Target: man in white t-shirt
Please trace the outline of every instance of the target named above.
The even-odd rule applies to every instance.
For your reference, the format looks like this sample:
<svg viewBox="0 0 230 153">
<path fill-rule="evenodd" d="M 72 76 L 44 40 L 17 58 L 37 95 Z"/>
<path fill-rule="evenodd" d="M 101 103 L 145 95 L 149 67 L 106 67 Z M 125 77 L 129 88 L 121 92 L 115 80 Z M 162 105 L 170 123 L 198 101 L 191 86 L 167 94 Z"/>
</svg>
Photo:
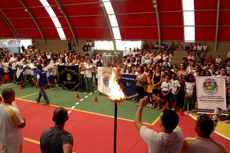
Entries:
<svg viewBox="0 0 230 153">
<path fill-rule="evenodd" d="M 180 127 L 178 126 L 179 118 L 176 112 L 172 110 L 168 109 L 163 110 L 163 114 L 161 117 L 160 122 L 161 132 L 157 132 L 144 126 L 141 120 L 142 116 L 142 112 L 143 108 L 146 103 L 147 99 L 147 96 L 142 99 L 139 102 L 138 108 L 136 112 L 135 123 L 137 129 L 140 133 L 140 135 L 144 141 L 148 144 L 148 152 L 151 153 L 179 153 L 181 150 L 183 138 L 183 135 Z"/>
<path fill-rule="evenodd" d="M 212 119 L 208 116 L 204 114 L 198 117 L 196 123 L 195 130 L 198 135 L 197 137 L 193 138 L 187 138 L 184 140 L 182 149 L 181 153 L 227 153 L 227 151 L 224 145 L 219 142 L 216 141 L 210 137 L 210 136 L 213 131 L 214 127 L 214 123 Z"/>
<path fill-rule="evenodd" d="M 15 91 L 11 88 L 4 88 L 2 92 L 2 96 L 4 100 L 4 101 L 0 106 L 0 143 L 2 146 L 2 148 L 0 148 L 0 152 L 3 153 L 22 153 L 23 137 L 23 132 L 22 128 L 24 128 L 26 124 L 25 121 L 25 120 L 22 116 L 19 110 L 14 103 L 15 97 Z"/>
</svg>

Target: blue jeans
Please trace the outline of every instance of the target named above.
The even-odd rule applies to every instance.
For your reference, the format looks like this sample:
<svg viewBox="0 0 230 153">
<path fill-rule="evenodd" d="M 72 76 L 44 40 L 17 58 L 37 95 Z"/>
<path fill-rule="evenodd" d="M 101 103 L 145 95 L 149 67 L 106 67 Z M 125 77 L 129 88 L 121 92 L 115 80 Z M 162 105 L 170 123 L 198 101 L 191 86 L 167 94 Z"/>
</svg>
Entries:
<svg viewBox="0 0 230 153">
<path fill-rule="evenodd" d="M 80 74 L 80 87 L 82 92 L 85 92 L 86 90 L 85 83 L 85 79 L 84 74 Z"/>
<path fill-rule="evenodd" d="M 92 77 L 85 77 L 85 82 L 86 92 L 92 92 L 93 91 L 92 82 Z"/>
<path fill-rule="evenodd" d="M 40 88 L 38 98 L 36 100 L 39 102 L 42 96 L 43 96 L 43 97 L 47 104 L 51 103 L 49 101 L 49 99 L 46 93 L 45 88 L 46 90 L 46 85 L 42 86 L 39 86 L 39 90 Z"/>
</svg>

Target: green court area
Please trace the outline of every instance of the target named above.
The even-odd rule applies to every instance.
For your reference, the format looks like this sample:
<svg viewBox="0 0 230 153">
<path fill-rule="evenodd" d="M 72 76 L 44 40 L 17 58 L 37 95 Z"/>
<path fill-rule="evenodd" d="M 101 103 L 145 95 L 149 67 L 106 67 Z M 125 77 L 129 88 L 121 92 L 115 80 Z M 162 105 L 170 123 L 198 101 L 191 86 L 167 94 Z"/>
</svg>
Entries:
<svg viewBox="0 0 230 153">
<path fill-rule="evenodd" d="M 47 90 L 47 92 L 48 96 L 52 105 L 61 106 L 88 112 L 93 113 L 101 114 L 102 115 L 113 116 L 114 112 L 114 103 L 110 102 L 105 95 L 101 95 L 97 93 L 88 94 L 84 94 L 83 92 L 72 91 L 61 89 L 55 88 L 51 88 Z M 23 100 L 28 100 L 32 102 L 35 102 L 35 98 L 37 97 L 39 89 L 34 87 L 27 86 L 22 89 L 20 89 L 20 85 L 16 84 L 8 84 L 1 87 L 0 88 L 1 90 L 6 87 L 10 87 L 14 89 L 16 93 L 16 98 L 19 98 Z M 132 120 L 134 119 L 135 113 L 137 108 L 137 104 L 132 101 L 128 100 L 126 100 L 119 105 L 118 110 L 118 117 L 123 119 Z M 146 107 L 145 106 L 143 113 L 143 122 L 150 124 L 155 121 L 156 118 L 160 115 L 161 111 L 160 111 Z M 76 97 L 77 93 L 78 93 L 80 97 L 78 100 Z M 97 96 L 98 101 L 96 103 L 95 100 L 95 96 Z M 45 99 L 41 99 L 41 103 L 43 103 Z"/>
</svg>

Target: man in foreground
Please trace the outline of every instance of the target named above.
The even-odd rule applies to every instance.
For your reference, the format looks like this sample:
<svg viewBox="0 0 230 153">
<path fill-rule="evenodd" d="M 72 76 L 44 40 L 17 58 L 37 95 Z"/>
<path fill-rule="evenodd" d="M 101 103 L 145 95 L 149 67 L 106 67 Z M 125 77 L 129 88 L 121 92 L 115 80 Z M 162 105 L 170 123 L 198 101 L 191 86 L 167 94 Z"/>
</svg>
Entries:
<svg viewBox="0 0 230 153">
<path fill-rule="evenodd" d="M 140 134 L 140 135 L 144 141 L 148 144 L 148 152 L 151 153 L 179 153 L 181 150 L 182 143 L 183 139 L 183 135 L 180 127 L 178 126 L 179 118 L 176 112 L 172 110 L 166 109 L 164 110 L 162 115 L 160 121 L 161 132 L 157 133 L 157 132 L 144 126 L 141 120 L 142 118 L 142 114 L 143 108 L 146 104 L 147 96 L 140 100 L 136 113 L 135 119 L 135 123 L 136 127 Z"/>
<path fill-rule="evenodd" d="M 184 140 L 182 149 L 181 153 L 227 153 L 227 151 L 225 147 L 220 143 L 212 139 L 210 136 L 213 131 L 214 127 L 214 123 L 213 120 L 206 115 L 205 114 L 198 117 L 196 123 L 195 130 L 198 135 L 197 137 L 193 138 L 187 138 Z"/>
<path fill-rule="evenodd" d="M 53 114 L 53 118 L 52 118 L 55 124 L 54 123 L 54 127 L 49 128 L 42 132 L 42 134 L 40 138 L 40 148 L 42 153 L 72 153 L 73 143 L 73 139 L 72 135 L 68 132 L 64 130 L 65 123 L 69 118 L 68 113 L 66 109 L 62 107 L 57 107 L 59 108 L 56 108 Z"/>
<path fill-rule="evenodd" d="M 0 144 L 2 144 L 2 148 L 0 148 L 0 152 L 5 153 L 22 153 L 23 151 L 22 147 L 23 145 L 23 130 L 21 130 L 25 127 L 26 123 L 25 120 L 22 116 L 19 109 L 15 105 L 11 104 L 15 101 L 15 91 L 11 88 L 4 88 L 2 92 L 2 96 L 4 100 L 4 101 L 0 106 Z"/>
</svg>

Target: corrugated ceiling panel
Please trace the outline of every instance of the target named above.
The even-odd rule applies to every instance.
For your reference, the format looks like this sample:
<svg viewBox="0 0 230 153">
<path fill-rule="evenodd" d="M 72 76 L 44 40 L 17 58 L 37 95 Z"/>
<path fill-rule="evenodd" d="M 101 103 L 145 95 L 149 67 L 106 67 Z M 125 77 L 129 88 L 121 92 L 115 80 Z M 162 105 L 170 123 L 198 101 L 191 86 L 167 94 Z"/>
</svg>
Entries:
<svg viewBox="0 0 230 153">
<path fill-rule="evenodd" d="M 7 18 L 26 18 L 24 17 L 30 18 L 30 16 L 28 12 L 26 12 L 24 8 L 22 9 L 17 9 L 3 10 L 4 13 Z"/>
<path fill-rule="evenodd" d="M 48 29 L 43 29 L 44 33 L 46 38 L 52 38 L 55 39 L 53 38 L 59 39 L 59 36 L 57 30 L 54 28 L 50 29 L 52 28 Z"/>
<path fill-rule="evenodd" d="M 205 12 L 195 12 L 195 24 L 198 25 L 216 25 L 216 17 L 217 13 L 216 11 L 212 12 L 214 11 L 209 11 Z"/>
<path fill-rule="evenodd" d="M 161 13 L 159 14 L 160 22 L 160 26 L 183 26 L 183 16 L 182 12 L 172 12 L 170 13 L 166 12 L 168 13 L 164 12 L 166 13 Z"/>
<path fill-rule="evenodd" d="M 159 29 L 161 30 L 161 39 L 164 41 L 168 41 L 172 40 L 172 41 L 176 40 L 180 40 L 183 41 L 184 39 L 184 32 L 183 27 L 167 27 Z"/>
<path fill-rule="evenodd" d="M 158 3 L 158 10 L 161 11 L 173 11 L 177 10 L 181 11 L 182 9 L 182 0 L 159 0 L 157 1 Z"/>
<path fill-rule="evenodd" d="M 41 36 L 38 30 L 36 29 L 15 29 L 17 34 L 19 38 L 41 38 Z"/>
<path fill-rule="evenodd" d="M 103 10 L 102 6 L 101 8 L 98 4 L 89 4 L 85 5 L 73 5 L 65 6 L 65 8 L 67 12 L 69 15 L 70 16 L 85 15 L 89 15 L 104 14 Z"/>
<path fill-rule="evenodd" d="M 151 0 L 126 0 L 124 1 L 115 1 L 113 2 L 112 0 L 112 3 L 115 13 L 127 13 L 144 12 L 155 12 L 155 11 L 153 7 L 152 2 Z"/>
<path fill-rule="evenodd" d="M 69 26 L 65 18 L 63 17 L 59 17 L 58 20 L 59 18 L 59 22 L 60 22 L 62 27 L 68 27 L 69 29 Z"/>
<path fill-rule="evenodd" d="M 73 26 L 77 28 L 78 27 L 92 27 L 105 26 L 105 27 L 109 26 L 107 20 L 105 16 L 89 16 L 85 17 L 73 17 L 72 16 L 71 21 L 73 25 Z"/>
<path fill-rule="evenodd" d="M 0 29 L 0 38 L 3 38 L 1 37 L 6 38 L 8 37 L 11 38 L 9 37 L 13 38 L 14 37 L 11 31 L 6 23 L 3 19 L 0 19 L 0 26 L 1 24 Z"/>
<path fill-rule="evenodd" d="M 0 7 L 3 8 L 15 8 L 22 7 L 19 1 L 7 0 L 0 0 Z"/>
<path fill-rule="evenodd" d="M 119 26 L 151 26 L 156 25 L 156 17 L 155 13 L 153 14 L 140 14 L 124 15 L 117 15 L 117 18 Z"/>
<path fill-rule="evenodd" d="M 71 31 L 69 28 L 63 28 L 65 34 L 67 39 L 69 38 L 73 38 Z"/>
<path fill-rule="evenodd" d="M 59 0 L 64 4 L 73 4 L 86 3 L 93 3 L 91 2 L 96 3 L 94 2 L 98 3 L 99 3 L 99 0 Z M 52 0 L 52 1 L 53 1 L 54 0 Z"/>
<path fill-rule="evenodd" d="M 229 38 L 230 34 L 230 27 L 219 27 L 219 30 L 218 41 L 230 41 L 230 36 Z"/>
<path fill-rule="evenodd" d="M 41 27 L 45 28 L 50 27 L 55 28 L 55 27 L 51 19 L 49 18 L 38 18 L 38 22 L 39 22 Z"/>
<path fill-rule="evenodd" d="M 11 19 L 10 21 L 14 28 L 37 28 L 37 27 L 32 19 L 32 18 L 28 19 L 18 20 L 13 19 L 15 20 Z"/>
<path fill-rule="evenodd" d="M 46 17 L 50 18 L 48 13 L 47 12 L 42 6 L 42 8 L 38 7 L 40 8 L 31 8 L 31 11 L 37 18 L 42 17 Z"/>
<path fill-rule="evenodd" d="M 24 0 L 27 5 L 31 7 L 32 5 L 32 7 L 37 6 L 42 6 L 41 2 L 38 0 Z"/>
<path fill-rule="evenodd" d="M 154 40 L 158 39 L 157 28 L 120 28 L 121 36 L 123 40 Z"/>
<path fill-rule="evenodd" d="M 220 8 L 223 9 L 230 9 L 230 1 L 228 0 L 220 0 Z"/>
<path fill-rule="evenodd" d="M 111 34 L 109 28 L 77 28 L 75 29 L 79 38 L 83 39 L 87 39 L 87 38 L 91 39 L 102 40 L 112 40 Z"/>
<path fill-rule="evenodd" d="M 216 11 L 217 7 L 217 0 L 194 0 L 194 4 L 195 10 L 200 10 L 215 9 Z"/>
<path fill-rule="evenodd" d="M 61 9 L 57 6 L 52 6 L 52 8 L 54 11 L 57 17 L 58 16 L 64 16 Z M 55 5 L 56 5 L 56 4 L 55 3 Z"/>
<path fill-rule="evenodd" d="M 214 41 L 215 39 L 215 33 L 216 27 L 196 27 L 195 30 L 195 39 L 198 41 Z"/>
<path fill-rule="evenodd" d="M 222 25 L 230 25 L 230 19 L 229 21 L 230 17 L 230 11 L 221 11 L 220 13 L 219 24 Z"/>
</svg>

